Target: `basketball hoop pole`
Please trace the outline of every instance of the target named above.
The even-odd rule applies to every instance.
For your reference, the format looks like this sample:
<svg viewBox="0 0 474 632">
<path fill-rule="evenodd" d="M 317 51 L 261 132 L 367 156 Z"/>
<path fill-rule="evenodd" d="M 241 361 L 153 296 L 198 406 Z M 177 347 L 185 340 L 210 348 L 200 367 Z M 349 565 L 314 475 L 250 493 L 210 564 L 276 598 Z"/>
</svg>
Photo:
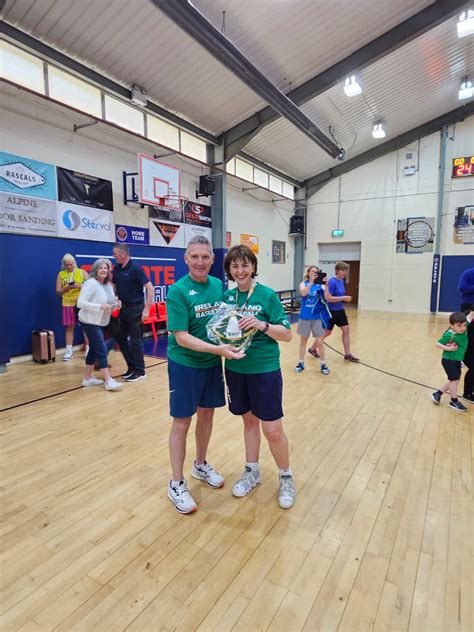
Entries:
<svg viewBox="0 0 474 632">
<path fill-rule="evenodd" d="M 128 203 L 133 203 L 140 204 L 140 208 L 144 208 L 144 204 L 139 203 L 139 197 L 136 191 L 135 182 L 135 176 L 138 176 L 138 172 L 129 172 L 123 171 L 123 201 L 124 205 L 128 205 Z M 131 179 L 131 197 L 128 197 L 128 179 Z"/>
</svg>

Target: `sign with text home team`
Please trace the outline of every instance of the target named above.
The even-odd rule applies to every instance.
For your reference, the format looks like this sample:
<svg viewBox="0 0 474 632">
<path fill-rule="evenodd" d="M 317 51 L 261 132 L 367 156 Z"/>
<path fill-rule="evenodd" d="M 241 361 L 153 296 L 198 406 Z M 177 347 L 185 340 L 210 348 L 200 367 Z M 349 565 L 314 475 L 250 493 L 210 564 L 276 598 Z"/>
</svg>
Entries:
<svg viewBox="0 0 474 632">
<path fill-rule="evenodd" d="M 21 156 L 4 152 L 0 152 L 0 191 L 4 191 L 8 193 L 21 194 L 44 199 L 57 200 L 56 174 L 56 168 L 52 165 L 34 160 Z"/>
<path fill-rule="evenodd" d="M 138 227 L 119 224 L 115 224 L 115 231 L 117 243 L 118 242 L 130 244 L 149 245 L 149 229 L 147 228 Z"/>
<path fill-rule="evenodd" d="M 58 232 L 60 237 L 108 242 L 114 242 L 115 233 L 112 213 L 110 211 L 82 206 L 58 202 L 57 207 L 57 212 Z"/>
<path fill-rule="evenodd" d="M 45 236 L 57 236 L 57 219 L 56 202 L 54 201 L 31 197 L 12 193 L 0 192 L 0 232 Z"/>
</svg>

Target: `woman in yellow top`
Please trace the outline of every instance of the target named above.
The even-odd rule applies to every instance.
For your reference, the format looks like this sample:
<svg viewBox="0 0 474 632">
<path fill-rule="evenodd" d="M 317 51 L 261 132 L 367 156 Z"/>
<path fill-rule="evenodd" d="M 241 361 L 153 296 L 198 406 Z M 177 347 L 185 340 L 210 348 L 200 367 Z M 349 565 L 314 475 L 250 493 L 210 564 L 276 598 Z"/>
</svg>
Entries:
<svg viewBox="0 0 474 632">
<path fill-rule="evenodd" d="M 88 279 L 88 274 L 83 270 L 77 267 L 75 259 L 71 254 L 67 253 L 62 259 L 62 268 L 57 277 L 56 282 L 56 293 L 62 296 L 62 324 L 65 328 L 66 351 L 63 358 L 64 362 L 72 359 L 73 355 L 73 349 L 74 329 L 77 323 L 77 318 L 75 310 L 81 287 L 84 281 Z"/>
</svg>

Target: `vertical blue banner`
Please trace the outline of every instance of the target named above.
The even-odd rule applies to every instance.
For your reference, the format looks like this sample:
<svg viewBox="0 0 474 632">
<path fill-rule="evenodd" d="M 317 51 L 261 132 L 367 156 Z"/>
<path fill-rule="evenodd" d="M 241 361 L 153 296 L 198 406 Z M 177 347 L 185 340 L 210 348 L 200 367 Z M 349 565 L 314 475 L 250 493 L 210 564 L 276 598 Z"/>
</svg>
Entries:
<svg viewBox="0 0 474 632">
<path fill-rule="evenodd" d="M 441 258 L 440 254 L 435 254 L 433 257 L 433 264 L 432 271 L 431 288 L 430 311 L 434 313 L 438 311 L 438 292 L 440 273 L 440 266 Z"/>
</svg>

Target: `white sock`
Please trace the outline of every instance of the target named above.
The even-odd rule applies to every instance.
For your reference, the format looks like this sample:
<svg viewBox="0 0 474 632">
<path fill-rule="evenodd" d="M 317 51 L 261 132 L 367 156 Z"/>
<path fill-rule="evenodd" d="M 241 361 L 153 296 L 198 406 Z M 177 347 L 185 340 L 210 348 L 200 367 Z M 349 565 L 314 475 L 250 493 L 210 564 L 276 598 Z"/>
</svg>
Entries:
<svg viewBox="0 0 474 632">
<path fill-rule="evenodd" d="M 73 345 L 66 345 L 66 350 L 71 353 L 73 352 Z"/>
<path fill-rule="evenodd" d="M 289 469 L 279 469 L 279 475 L 282 476 L 292 476 L 292 473 L 291 468 L 287 468 Z"/>
<path fill-rule="evenodd" d="M 179 481 L 171 480 L 171 486 L 175 487 L 179 486 L 179 485 L 181 481 Z"/>
<path fill-rule="evenodd" d="M 246 462 L 245 466 L 250 468 L 252 472 L 257 473 L 259 472 L 259 464 L 258 462 L 254 463 Z"/>
</svg>

